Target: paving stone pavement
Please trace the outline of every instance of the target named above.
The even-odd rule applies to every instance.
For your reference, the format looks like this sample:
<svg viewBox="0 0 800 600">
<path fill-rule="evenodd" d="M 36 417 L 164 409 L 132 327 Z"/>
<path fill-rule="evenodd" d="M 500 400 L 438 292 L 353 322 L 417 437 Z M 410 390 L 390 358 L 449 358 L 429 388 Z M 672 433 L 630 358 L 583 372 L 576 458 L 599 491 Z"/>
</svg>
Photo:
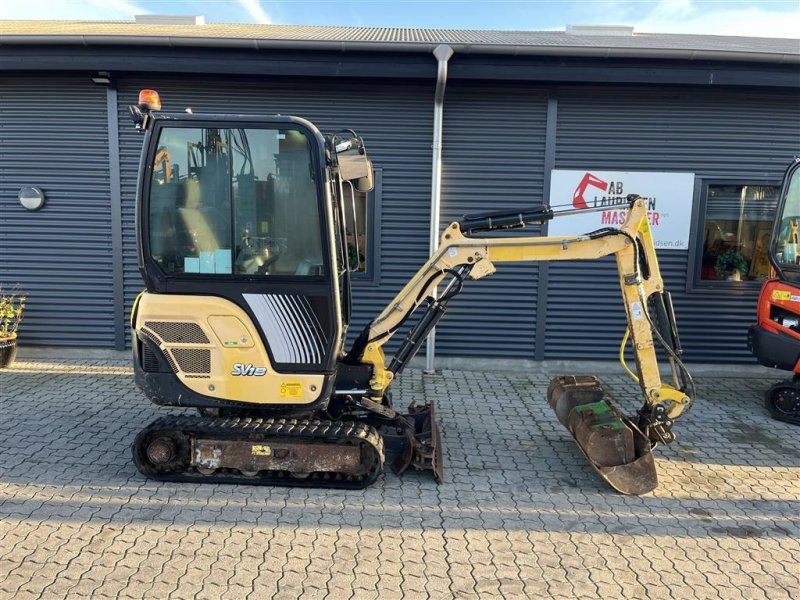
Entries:
<svg viewBox="0 0 800 600">
<path fill-rule="evenodd" d="M 645 497 L 624 497 L 613 492 L 595 475 L 543 399 L 550 374 L 449 371 L 432 378 L 411 370 L 396 383 L 395 397 L 435 399 L 444 435 L 446 482 L 438 487 L 427 474 L 386 475 L 366 491 L 341 491 L 158 483 L 144 479 L 131 464 L 129 447 L 137 431 L 163 410 L 149 404 L 135 388 L 128 363 L 116 361 L 21 361 L 0 375 L 0 598 L 327 598 L 667 598 L 800 599 L 800 437 L 798 428 L 769 419 L 760 399 L 771 379 L 700 377 L 698 404 L 675 428 L 680 440 L 656 452 L 661 487 Z M 637 388 L 612 365 L 600 377 L 628 413 L 637 408 Z"/>
</svg>

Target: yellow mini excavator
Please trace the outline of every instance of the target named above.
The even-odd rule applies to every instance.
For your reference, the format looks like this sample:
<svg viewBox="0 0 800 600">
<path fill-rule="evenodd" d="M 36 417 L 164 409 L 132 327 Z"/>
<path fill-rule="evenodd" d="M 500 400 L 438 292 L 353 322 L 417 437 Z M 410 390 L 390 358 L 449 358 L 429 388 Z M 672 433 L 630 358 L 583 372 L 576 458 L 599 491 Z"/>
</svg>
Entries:
<svg viewBox="0 0 800 600">
<path fill-rule="evenodd" d="M 198 408 L 199 415 L 163 416 L 138 434 L 131 450 L 138 469 L 149 478 L 172 481 L 261 484 L 357 488 L 368 486 L 382 473 L 387 455 L 396 474 L 408 468 L 430 469 L 438 482 L 443 473 L 441 440 L 432 402 L 413 403 L 404 414 L 393 406 L 390 388 L 467 280 L 487 277 L 503 262 L 594 259 L 615 255 L 628 327 L 620 352 L 621 357 L 630 338 L 638 373 L 628 370 L 640 386 L 645 400 L 634 420 L 621 415 L 593 376 L 569 376 L 554 378 L 547 393 L 549 402 L 594 468 L 616 489 L 625 494 L 644 494 L 658 485 L 652 447 L 673 441 L 672 424 L 692 403 L 693 385 L 683 364 L 671 301 L 663 288 L 644 200 L 629 196 L 625 224 L 569 237 L 474 237 L 479 232 L 499 231 L 542 222 L 565 214 L 545 206 L 472 215 L 446 226 L 438 249 L 376 318 L 345 349 L 345 338 L 350 318 L 350 271 L 346 227 L 356 193 L 372 188 L 372 168 L 362 139 L 350 129 L 324 136 L 310 122 L 296 117 L 165 113 L 156 92 L 145 89 L 129 111 L 144 140 L 137 197 L 138 259 L 146 290 L 137 298 L 132 311 L 135 381 L 154 404 Z M 383 346 L 406 322 L 415 323 L 388 361 Z M 661 348 L 671 367 L 672 385 L 661 382 L 655 347 Z"/>
</svg>

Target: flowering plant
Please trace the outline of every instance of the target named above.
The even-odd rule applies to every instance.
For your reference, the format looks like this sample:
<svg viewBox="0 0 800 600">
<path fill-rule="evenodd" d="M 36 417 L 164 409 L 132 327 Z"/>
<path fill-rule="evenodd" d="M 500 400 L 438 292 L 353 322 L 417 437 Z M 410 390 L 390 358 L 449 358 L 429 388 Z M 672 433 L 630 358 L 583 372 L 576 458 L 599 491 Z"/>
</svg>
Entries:
<svg viewBox="0 0 800 600">
<path fill-rule="evenodd" d="M 10 293 L 5 293 L 0 287 L 0 339 L 14 339 L 25 309 L 26 297 L 20 294 L 15 290 Z"/>
</svg>

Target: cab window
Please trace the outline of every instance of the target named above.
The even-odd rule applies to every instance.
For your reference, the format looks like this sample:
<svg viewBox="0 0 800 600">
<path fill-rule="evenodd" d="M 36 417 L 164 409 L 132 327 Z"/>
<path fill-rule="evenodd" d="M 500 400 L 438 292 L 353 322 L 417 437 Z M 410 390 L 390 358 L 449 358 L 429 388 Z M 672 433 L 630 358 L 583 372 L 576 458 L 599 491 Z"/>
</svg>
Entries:
<svg viewBox="0 0 800 600">
<path fill-rule="evenodd" d="M 789 266 L 795 266 L 800 264 L 800 235 L 798 231 L 800 227 L 800 168 L 796 168 L 789 182 L 782 212 L 779 218 L 774 244 L 774 257 L 777 262 Z"/>
<path fill-rule="evenodd" d="M 232 129 L 167 127 L 161 129 L 154 157 L 150 184 L 149 239 L 151 257 L 166 274 L 243 275 L 258 276 L 281 275 L 309 276 L 322 274 L 323 258 L 317 191 L 311 145 L 303 132 L 293 128 L 276 129 L 240 128 Z"/>
</svg>

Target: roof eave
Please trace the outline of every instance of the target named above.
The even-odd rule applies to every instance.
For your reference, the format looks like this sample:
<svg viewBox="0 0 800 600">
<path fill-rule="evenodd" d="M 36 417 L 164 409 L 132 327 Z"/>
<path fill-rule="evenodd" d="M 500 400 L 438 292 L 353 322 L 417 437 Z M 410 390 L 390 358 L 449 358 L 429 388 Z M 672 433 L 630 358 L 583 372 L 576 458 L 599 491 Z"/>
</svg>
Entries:
<svg viewBox="0 0 800 600">
<path fill-rule="evenodd" d="M 70 45 L 93 46 L 99 45 L 195 47 L 264 50 L 297 50 L 397 52 L 418 52 L 431 53 L 441 42 L 386 42 L 350 41 L 274 40 L 276 39 L 170 36 L 70 35 L 0 35 L 0 45 Z M 602 46 L 551 46 L 457 43 L 447 43 L 456 53 L 469 54 L 491 54 L 515 56 L 565 56 L 615 58 L 639 58 L 752 62 L 782 64 L 800 64 L 800 54 L 759 52 L 660 48 L 629 48 Z"/>
</svg>

